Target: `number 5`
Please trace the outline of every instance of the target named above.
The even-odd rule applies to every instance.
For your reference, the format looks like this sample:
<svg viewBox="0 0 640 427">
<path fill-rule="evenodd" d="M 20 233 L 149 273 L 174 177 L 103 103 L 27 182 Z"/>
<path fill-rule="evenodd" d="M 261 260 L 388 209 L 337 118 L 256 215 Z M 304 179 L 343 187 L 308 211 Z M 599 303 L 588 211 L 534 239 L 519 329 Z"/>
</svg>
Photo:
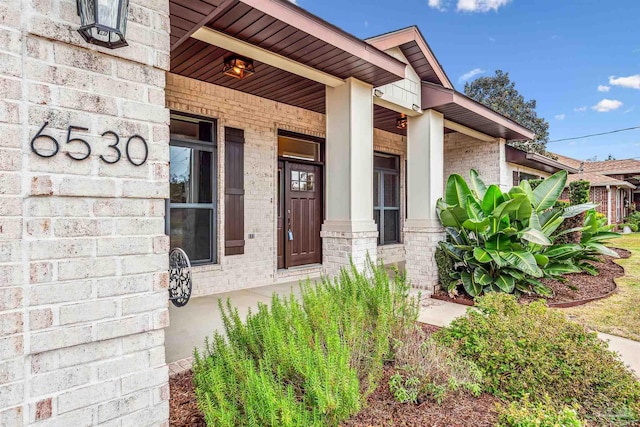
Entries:
<svg viewBox="0 0 640 427">
<path fill-rule="evenodd" d="M 71 130 L 79 130 L 88 131 L 88 128 L 81 127 L 69 125 L 68 129 L 67 136 L 67 144 L 77 141 L 81 142 L 85 145 L 87 149 L 87 154 L 82 157 L 76 157 L 69 152 L 65 153 L 71 158 L 79 161 L 87 159 L 91 153 L 91 148 L 90 144 L 86 141 L 82 139 L 78 138 L 70 138 Z"/>
</svg>

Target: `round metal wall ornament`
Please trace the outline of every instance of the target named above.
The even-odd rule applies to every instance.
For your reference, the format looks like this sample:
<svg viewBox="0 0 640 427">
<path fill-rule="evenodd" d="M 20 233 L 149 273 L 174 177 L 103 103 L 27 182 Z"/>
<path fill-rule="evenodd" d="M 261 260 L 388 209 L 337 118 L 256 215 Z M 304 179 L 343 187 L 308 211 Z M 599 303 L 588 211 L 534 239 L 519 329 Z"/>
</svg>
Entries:
<svg viewBox="0 0 640 427">
<path fill-rule="evenodd" d="M 180 248 L 173 248 L 169 255 L 170 266 L 169 275 L 169 300 L 177 307 L 181 307 L 187 304 L 190 298 L 192 289 L 192 284 L 191 265 L 187 254 Z"/>
</svg>

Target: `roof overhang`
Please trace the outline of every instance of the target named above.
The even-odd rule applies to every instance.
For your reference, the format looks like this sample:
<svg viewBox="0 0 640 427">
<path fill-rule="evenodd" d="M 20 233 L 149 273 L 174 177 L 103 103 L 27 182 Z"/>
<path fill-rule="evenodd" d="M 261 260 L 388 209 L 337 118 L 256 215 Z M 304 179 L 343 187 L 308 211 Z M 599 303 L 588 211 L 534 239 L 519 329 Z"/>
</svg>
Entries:
<svg viewBox="0 0 640 427">
<path fill-rule="evenodd" d="M 199 44 L 203 39 L 201 29 L 206 28 L 248 45 L 260 48 L 263 54 L 270 53 L 308 67 L 339 79 L 353 77 L 374 86 L 381 86 L 404 78 L 406 64 L 286 0 L 191 0 L 170 0 L 171 40 L 172 72 L 175 57 L 180 56 L 182 62 L 190 55 L 184 51 L 194 52 L 207 48 L 205 43 L 195 46 L 192 37 L 198 34 Z M 218 55 L 234 51 L 237 45 L 219 37 L 214 41 L 209 39 L 206 43 L 215 42 L 220 51 Z M 211 62 L 217 59 L 217 55 L 212 55 Z"/>
<path fill-rule="evenodd" d="M 530 130 L 509 119 L 478 102 L 452 89 L 445 88 L 438 85 L 422 81 L 422 110 L 432 109 L 442 113 L 447 120 L 458 123 L 476 131 L 498 138 L 503 138 L 507 140 L 531 140 L 536 135 Z"/>
<path fill-rule="evenodd" d="M 453 86 L 447 75 L 430 48 L 418 27 L 413 26 L 387 33 L 364 40 L 382 51 L 386 51 L 395 47 L 399 47 L 422 81 L 425 81 L 441 85 L 447 88 L 453 89 Z"/>
<path fill-rule="evenodd" d="M 506 156 L 505 160 L 508 162 L 553 174 L 561 170 L 566 170 L 570 173 L 574 174 L 579 172 L 579 170 L 566 165 L 542 155 L 535 153 L 530 153 L 511 146 L 506 146 L 505 154 Z"/>
</svg>

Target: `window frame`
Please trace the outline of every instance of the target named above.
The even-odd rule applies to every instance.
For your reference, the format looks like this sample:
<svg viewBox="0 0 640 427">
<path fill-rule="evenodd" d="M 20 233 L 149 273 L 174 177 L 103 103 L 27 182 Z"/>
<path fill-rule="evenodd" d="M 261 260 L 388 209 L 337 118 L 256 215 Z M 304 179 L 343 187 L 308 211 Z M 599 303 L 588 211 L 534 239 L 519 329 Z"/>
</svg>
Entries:
<svg viewBox="0 0 640 427">
<path fill-rule="evenodd" d="M 376 172 L 378 175 L 378 206 L 375 205 L 375 197 L 373 207 L 374 219 L 376 211 L 380 211 L 379 220 L 377 224 L 378 230 L 378 246 L 382 246 L 402 243 L 401 234 L 401 197 L 400 190 L 401 168 L 401 160 L 400 156 L 376 151 L 374 154 L 374 162 L 373 175 L 372 179 L 376 180 Z M 384 236 L 384 215 L 386 211 L 398 211 L 397 217 L 396 232 L 397 239 L 392 241 L 386 242 Z M 385 175 L 392 175 L 396 176 L 395 183 L 395 192 L 397 196 L 397 206 L 384 206 L 384 198 L 385 194 L 384 189 Z M 396 169 L 392 169 L 375 166 L 375 157 L 379 157 L 392 158 L 396 160 Z"/>
<path fill-rule="evenodd" d="M 218 204 L 218 175 L 219 171 L 218 156 L 218 132 L 217 119 L 186 113 L 171 111 L 170 118 L 194 123 L 209 123 L 211 126 L 211 141 L 185 139 L 175 138 L 170 129 L 169 147 L 179 147 L 211 152 L 212 156 L 211 164 L 213 169 L 211 172 L 211 203 L 172 203 L 170 198 L 166 200 L 165 231 L 168 236 L 171 237 L 171 209 L 202 209 L 211 211 L 211 225 L 210 223 L 211 234 L 209 237 L 209 252 L 210 256 L 208 259 L 194 260 L 190 260 L 192 266 L 218 264 L 218 221 L 219 217 Z"/>
</svg>

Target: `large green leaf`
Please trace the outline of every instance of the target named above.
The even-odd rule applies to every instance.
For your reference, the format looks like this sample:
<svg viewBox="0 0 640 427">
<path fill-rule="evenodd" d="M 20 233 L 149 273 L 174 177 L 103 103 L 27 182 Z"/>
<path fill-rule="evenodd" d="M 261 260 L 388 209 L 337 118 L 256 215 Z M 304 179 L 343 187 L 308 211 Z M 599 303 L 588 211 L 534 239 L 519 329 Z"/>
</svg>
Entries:
<svg viewBox="0 0 640 427">
<path fill-rule="evenodd" d="M 474 257 L 478 262 L 483 263 L 487 263 L 491 261 L 492 257 L 483 249 L 479 247 L 474 247 L 473 252 Z"/>
<path fill-rule="evenodd" d="M 473 278 L 475 283 L 478 285 L 485 286 L 491 283 L 493 279 L 492 278 L 487 270 L 481 267 L 476 267 L 474 270 Z"/>
<path fill-rule="evenodd" d="M 456 261 L 460 262 L 464 261 L 463 254 L 463 252 L 450 243 L 446 242 L 440 242 L 439 244 L 446 254 Z"/>
<path fill-rule="evenodd" d="M 521 223 L 526 224 L 530 221 L 530 218 L 533 211 L 531 204 L 524 194 L 523 196 L 524 199 L 519 208 L 514 213 L 514 219 L 519 220 Z M 518 188 L 517 186 L 513 188 Z"/>
<path fill-rule="evenodd" d="M 522 195 L 516 195 L 515 197 L 500 204 L 491 214 L 497 218 L 501 218 L 512 213 L 513 212 L 517 211 L 524 202 L 528 202 L 526 196 Z"/>
<path fill-rule="evenodd" d="M 619 256 L 616 252 L 609 248 L 599 243 L 587 243 L 585 246 L 586 249 L 590 250 L 599 254 L 604 255 L 610 256 L 615 258 L 619 258 Z"/>
<path fill-rule="evenodd" d="M 614 232 L 601 231 L 594 234 L 588 234 L 588 238 L 582 241 L 582 243 L 597 242 L 605 241 L 609 240 L 613 238 L 617 238 L 621 237 L 621 234 Z"/>
<path fill-rule="evenodd" d="M 543 272 L 538 266 L 535 257 L 529 251 L 517 251 L 505 252 L 500 252 L 500 256 L 505 259 L 510 266 L 534 277 L 543 277 Z"/>
<path fill-rule="evenodd" d="M 467 220 L 462 224 L 464 228 L 477 233 L 482 233 L 486 232 L 489 228 L 490 221 L 489 218 L 485 218 L 479 221 L 471 219 Z"/>
<path fill-rule="evenodd" d="M 440 221 L 444 227 L 450 227 L 461 228 L 463 223 L 468 219 L 466 210 L 458 206 L 454 206 L 441 210 L 439 213 Z"/>
<path fill-rule="evenodd" d="M 587 211 L 596 208 L 599 204 L 588 203 L 580 204 L 567 207 L 563 209 L 562 216 L 564 218 L 570 218 Z"/>
<path fill-rule="evenodd" d="M 533 194 L 535 201 L 534 206 L 537 212 L 541 212 L 552 207 L 560 196 L 566 184 L 568 174 L 566 170 L 562 170 L 558 172 L 542 181 L 534 191 L 533 189 Z"/>
<path fill-rule="evenodd" d="M 502 292 L 509 293 L 513 293 L 515 286 L 515 279 L 508 273 L 504 272 L 499 275 L 495 280 L 496 285 Z"/>
<path fill-rule="evenodd" d="M 484 198 L 487 188 L 484 182 L 480 178 L 476 170 L 472 169 L 470 172 L 471 181 L 471 189 L 475 192 L 478 199 L 481 200 Z"/>
<path fill-rule="evenodd" d="M 522 188 L 524 192 L 527 196 L 530 202 L 533 206 L 536 202 L 535 197 L 533 193 L 533 191 L 528 181 L 529 180 L 524 180 L 520 182 L 520 188 Z"/>
<path fill-rule="evenodd" d="M 519 237 L 524 240 L 528 241 L 532 243 L 544 246 L 550 246 L 552 243 L 546 235 L 542 231 L 529 227 L 519 233 Z"/>
<path fill-rule="evenodd" d="M 500 255 L 500 253 L 496 250 L 491 250 L 487 249 L 486 251 L 490 256 L 492 258 L 493 262 L 495 262 L 498 267 L 504 267 L 508 264 L 507 263 Z"/>
<path fill-rule="evenodd" d="M 564 244 L 560 245 L 554 245 L 548 248 L 544 251 L 544 255 L 553 260 L 560 260 L 569 259 L 581 253 L 583 249 L 580 245 L 576 244 Z"/>
<path fill-rule="evenodd" d="M 539 266 L 543 268 L 549 263 L 549 259 L 546 255 L 540 254 L 535 254 L 534 257 L 535 258 L 538 265 Z"/>
<path fill-rule="evenodd" d="M 506 236 L 502 234 L 495 234 L 485 241 L 485 248 L 488 250 L 495 250 L 499 251 L 508 250 L 512 249 L 512 245 L 510 239 Z"/>
<path fill-rule="evenodd" d="M 548 264 L 544 267 L 544 271 L 547 275 L 554 276 L 558 276 L 566 274 L 577 273 L 581 273 L 582 269 L 570 262 L 554 262 Z"/>
<path fill-rule="evenodd" d="M 467 198 L 471 193 L 469 188 L 463 177 L 458 174 L 453 174 L 448 177 L 445 192 L 445 202 L 450 206 L 459 206 L 462 208 L 466 208 L 466 204 Z"/>
<path fill-rule="evenodd" d="M 466 271 L 461 271 L 461 279 L 463 283 L 463 286 L 465 290 L 471 297 L 475 297 L 479 295 L 482 291 L 482 286 L 474 282 L 473 277 L 470 273 Z"/>
<path fill-rule="evenodd" d="M 481 205 L 483 212 L 487 215 L 491 214 L 504 200 L 503 193 L 497 185 L 490 185 L 487 189 L 483 198 Z"/>
<path fill-rule="evenodd" d="M 468 218 L 473 220 L 480 221 L 485 217 L 484 213 L 480 205 L 477 201 L 473 196 L 468 196 L 466 209 Z"/>
</svg>

